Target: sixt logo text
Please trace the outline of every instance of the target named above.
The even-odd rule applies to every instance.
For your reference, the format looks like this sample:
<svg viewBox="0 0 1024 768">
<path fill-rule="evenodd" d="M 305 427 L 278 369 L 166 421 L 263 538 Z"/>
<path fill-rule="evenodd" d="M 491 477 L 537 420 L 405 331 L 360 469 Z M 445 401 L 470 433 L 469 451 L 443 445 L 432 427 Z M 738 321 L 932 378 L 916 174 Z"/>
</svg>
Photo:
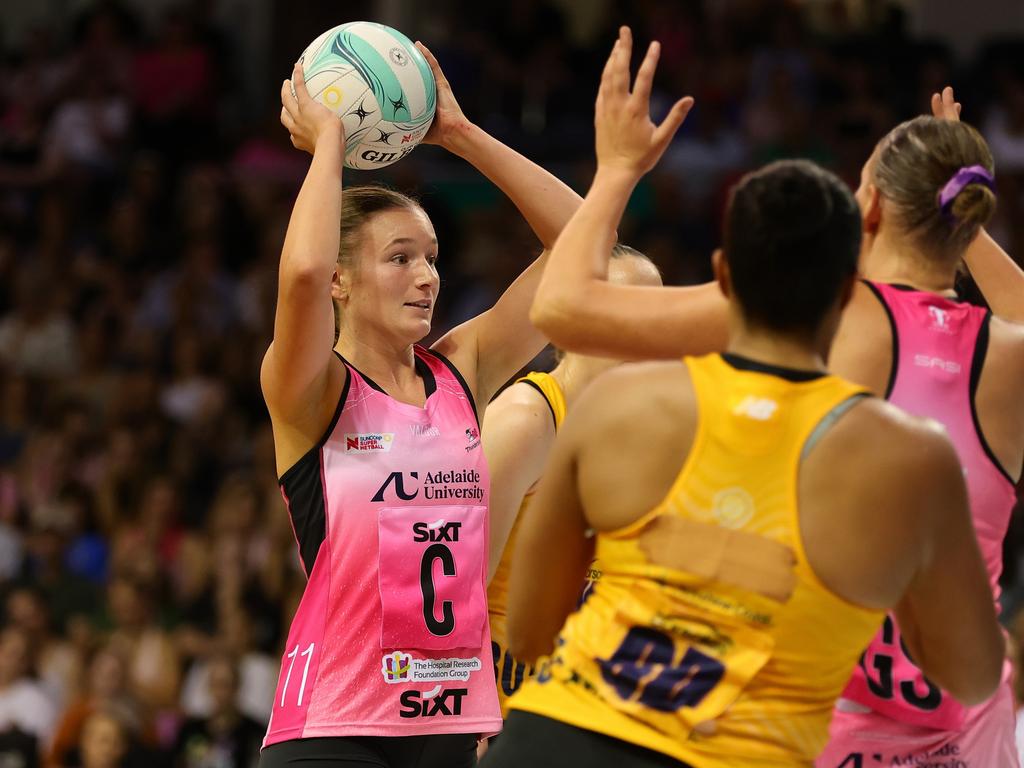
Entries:
<svg viewBox="0 0 1024 768">
<path fill-rule="evenodd" d="M 439 542 L 443 541 L 454 542 L 459 542 L 459 530 L 461 526 L 461 521 L 447 523 L 443 520 L 438 520 L 432 523 L 418 522 L 413 524 L 413 542 Z"/>
<path fill-rule="evenodd" d="M 468 694 L 468 688 L 446 689 L 439 686 L 427 692 L 412 690 L 404 691 L 399 698 L 402 706 L 399 713 L 401 718 L 409 718 L 460 715 L 463 698 Z"/>
</svg>

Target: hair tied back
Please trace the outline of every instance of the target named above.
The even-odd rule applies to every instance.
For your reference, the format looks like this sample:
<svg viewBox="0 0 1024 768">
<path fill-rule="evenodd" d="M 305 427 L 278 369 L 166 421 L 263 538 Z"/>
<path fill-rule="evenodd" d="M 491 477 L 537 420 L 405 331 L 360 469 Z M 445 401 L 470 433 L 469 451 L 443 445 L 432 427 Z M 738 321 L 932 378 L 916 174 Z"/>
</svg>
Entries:
<svg viewBox="0 0 1024 768">
<path fill-rule="evenodd" d="M 943 187 L 938 195 L 938 204 L 942 213 L 947 219 L 952 217 L 952 206 L 955 199 L 966 186 L 976 183 L 982 184 L 995 192 L 994 175 L 980 164 L 960 168 Z"/>
</svg>

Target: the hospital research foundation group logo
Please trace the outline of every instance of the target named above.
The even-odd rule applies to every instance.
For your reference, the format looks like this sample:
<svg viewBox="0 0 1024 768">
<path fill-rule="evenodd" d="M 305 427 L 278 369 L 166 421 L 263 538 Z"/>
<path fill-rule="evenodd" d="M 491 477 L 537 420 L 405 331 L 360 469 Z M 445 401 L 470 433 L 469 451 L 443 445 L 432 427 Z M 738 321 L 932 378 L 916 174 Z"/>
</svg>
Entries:
<svg viewBox="0 0 1024 768">
<path fill-rule="evenodd" d="M 426 659 L 416 658 L 410 654 L 399 651 L 395 651 L 382 657 L 381 671 L 385 682 L 389 684 L 406 683 L 433 683 L 449 681 L 467 681 L 473 672 L 479 671 L 482 667 L 479 657 Z"/>
<path fill-rule="evenodd" d="M 382 662 L 382 673 L 386 682 L 390 684 L 408 681 L 410 676 L 412 656 L 396 651 L 391 654 L 383 657 Z"/>
<path fill-rule="evenodd" d="M 433 683 L 432 687 L 425 691 L 413 689 L 403 691 L 399 698 L 399 717 L 410 718 L 460 715 L 464 698 L 468 693 L 468 687 L 445 687 L 444 682 L 468 680 L 471 674 L 480 670 L 482 666 L 479 657 L 461 658 L 419 659 L 401 651 L 395 651 L 382 657 L 381 671 L 386 684 Z"/>
<path fill-rule="evenodd" d="M 376 452 L 390 452 L 394 441 L 394 433 L 346 433 L 344 436 L 345 454 Z"/>
</svg>

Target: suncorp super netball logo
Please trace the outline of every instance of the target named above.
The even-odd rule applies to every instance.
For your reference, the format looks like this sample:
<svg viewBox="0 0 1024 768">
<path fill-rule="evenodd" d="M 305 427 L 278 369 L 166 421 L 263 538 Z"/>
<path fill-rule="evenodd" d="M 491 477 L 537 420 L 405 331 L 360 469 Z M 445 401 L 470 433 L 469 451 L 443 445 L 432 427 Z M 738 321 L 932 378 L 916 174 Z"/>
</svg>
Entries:
<svg viewBox="0 0 1024 768">
<path fill-rule="evenodd" d="M 345 433 L 345 453 L 368 452 L 390 452 L 394 438 L 394 433 L 363 433 L 357 434 Z"/>
</svg>

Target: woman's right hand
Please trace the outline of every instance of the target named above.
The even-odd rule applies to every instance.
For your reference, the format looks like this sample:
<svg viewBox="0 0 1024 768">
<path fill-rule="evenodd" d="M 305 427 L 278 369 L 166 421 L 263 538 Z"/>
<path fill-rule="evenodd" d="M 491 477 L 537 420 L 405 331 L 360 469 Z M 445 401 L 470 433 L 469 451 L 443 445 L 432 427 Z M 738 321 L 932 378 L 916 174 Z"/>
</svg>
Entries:
<svg viewBox="0 0 1024 768">
<path fill-rule="evenodd" d="M 436 86 L 436 106 L 434 119 L 422 142 L 426 144 L 437 144 L 451 151 L 453 146 L 468 128 L 469 122 L 455 98 L 453 91 L 436 58 L 422 42 L 417 42 L 416 47 L 425 58 L 433 74 Z"/>
<path fill-rule="evenodd" d="M 613 169 L 626 171 L 638 177 L 650 170 L 657 162 L 694 104 L 692 96 L 678 100 L 660 125 L 654 124 L 650 117 L 650 95 L 660 50 L 658 42 L 652 42 L 639 69 L 630 93 L 630 62 L 632 46 L 632 36 L 629 27 L 621 27 L 619 35 L 602 74 L 595 110 L 596 151 L 599 169 Z"/>
<path fill-rule="evenodd" d="M 320 137 L 327 137 L 334 141 L 339 141 L 344 155 L 344 133 L 342 121 L 326 107 L 310 97 L 305 85 L 302 62 L 295 62 L 291 80 L 284 79 L 281 90 L 282 108 L 280 118 L 282 124 L 289 132 L 292 144 L 297 148 L 312 154 Z"/>
</svg>

